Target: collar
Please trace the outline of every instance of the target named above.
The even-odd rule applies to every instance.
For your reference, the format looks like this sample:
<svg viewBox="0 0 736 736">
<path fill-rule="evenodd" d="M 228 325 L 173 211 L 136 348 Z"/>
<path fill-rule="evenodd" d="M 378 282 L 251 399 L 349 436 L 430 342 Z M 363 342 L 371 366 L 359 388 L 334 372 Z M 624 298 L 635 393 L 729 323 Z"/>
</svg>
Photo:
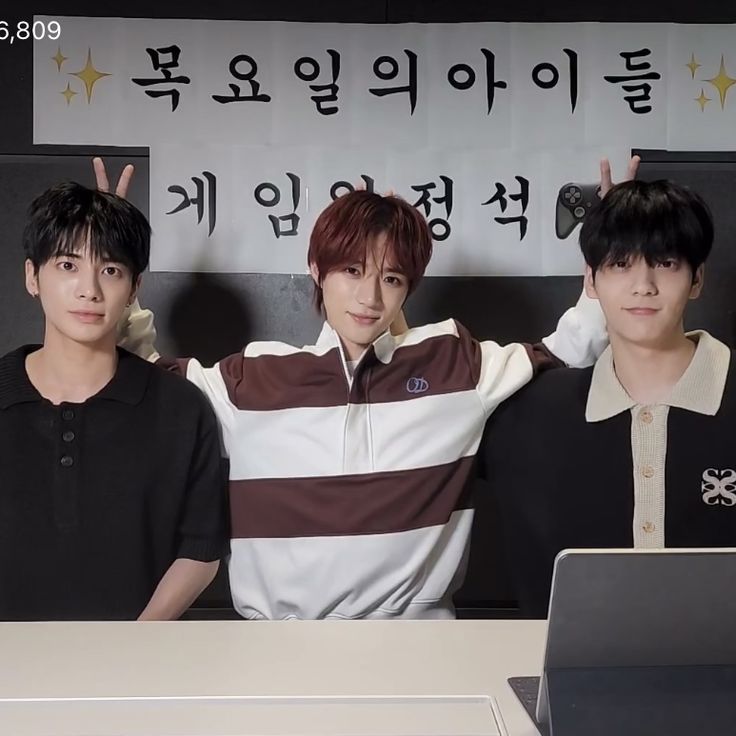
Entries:
<svg viewBox="0 0 736 736">
<path fill-rule="evenodd" d="M 377 359 L 384 363 L 389 363 L 393 356 L 397 346 L 396 338 L 390 333 L 390 329 L 386 331 L 376 338 L 370 346 Z M 316 344 L 317 347 L 326 351 L 337 346 L 344 362 L 347 362 L 342 344 L 338 334 L 327 321 L 325 321 Z M 368 348 L 361 358 L 359 362 L 361 362 L 370 348 Z"/>
<path fill-rule="evenodd" d="M 108 384 L 88 400 L 107 400 L 134 405 L 140 403 L 144 396 L 153 366 L 140 358 L 118 347 L 118 364 L 115 374 Z M 33 385 L 28 377 L 25 367 L 25 361 L 28 354 L 40 348 L 40 345 L 25 345 L 0 358 L 0 411 L 16 404 L 45 400 Z"/>
<path fill-rule="evenodd" d="M 710 416 L 715 415 L 720 407 L 732 353 L 727 346 L 703 330 L 686 333 L 688 337 L 696 343 L 696 350 L 687 369 L 673 388 L 669 396 L 662 404 Z M 586 408 L 586 422 L 603 421 L 636 406 L 636 402 L 628 395 L 615 374 L 612 351 L 609 344 L 594 366 Z"/>
</svg>

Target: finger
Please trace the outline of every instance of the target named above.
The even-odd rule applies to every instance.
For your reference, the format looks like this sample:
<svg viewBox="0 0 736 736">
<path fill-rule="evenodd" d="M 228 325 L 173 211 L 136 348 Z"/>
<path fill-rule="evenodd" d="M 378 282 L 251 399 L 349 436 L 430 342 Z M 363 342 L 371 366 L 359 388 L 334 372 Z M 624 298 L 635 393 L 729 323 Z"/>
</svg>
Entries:
<svg viewBox="0 0 736 736">
<path fill-rule="evenodd" d="M 603 197 L 612 187 L 611 168 L 608 158 L 603 157 L 600 162 L 600 187 L 599 196 Z"/>
<path fill-rule="evenodd" d="M 104 162 L 100 157 L 94 157 L 92 160 L 97 189 L 104 192 L 109 192 L 109 183 Z"/>
<path fill-rule="evenodd" d="M 383 196 L 388 197 L 395 197 L 396 193 L 394 189 L 387 189 L 383 194 Z"/>
<path fill-rule="evenodd" d="M 124 168 L 120 176 L 116 187 L 115 194 L 122 198 L 126 198 L 127 196 L 128 189 L 134 173 L 134 166 L 131 164 L 127 164 Z"/>
<path fill-rule="evenodd" d="M 630 160 L 627 169 L 625 180 L 634 180 L 637 174 L 639 165 L 641 160 L 639 156 L 635 154 Z"/>
</svg>

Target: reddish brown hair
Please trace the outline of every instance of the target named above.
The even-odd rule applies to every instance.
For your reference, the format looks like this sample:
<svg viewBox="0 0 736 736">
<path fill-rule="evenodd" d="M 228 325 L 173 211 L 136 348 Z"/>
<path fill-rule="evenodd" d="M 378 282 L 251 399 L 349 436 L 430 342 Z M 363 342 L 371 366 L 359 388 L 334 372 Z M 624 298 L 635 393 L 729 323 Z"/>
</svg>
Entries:
<svg viewBox="0 0 736 736">
<path fill-rule="evenodd" d="M 397 196 L 385 196 L 365 191 L 356 191 L 337 198 L 318 217 L 311 234 L 307 263 L 316 265 L 320 283 L 315 285 L 314 301 L 318 311 L 323 307 L 322 283 L 326 274 L 354 263 L 365 263 L 370 248 L 376 237 L 383 234 L 386 239 L 386 257 L 391 267 L 407 278 L 410 293 L 415 289 L 423 275 L 432 253 L 432 239 L 430 229 L 423 215 L 407 202 Z"/>
</svg>

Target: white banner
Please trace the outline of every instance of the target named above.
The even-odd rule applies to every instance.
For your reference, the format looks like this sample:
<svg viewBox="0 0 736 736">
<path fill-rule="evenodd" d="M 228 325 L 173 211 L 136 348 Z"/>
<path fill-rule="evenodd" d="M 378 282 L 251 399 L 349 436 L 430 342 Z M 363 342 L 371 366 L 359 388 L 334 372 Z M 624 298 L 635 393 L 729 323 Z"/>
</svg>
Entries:
<svg viewBox="0 0 736 736">
<path fill-rule="evenodd" d="M 392 189 L 426 214 L 436 242 L 428 275 L 519 275 L 580 273 L 582 265 L 575 232 L 559 239 L 555 233 L 557 193 L 569 180 L 589 181 L 603 153 L 612 155 L 616 171 L 623 172 L 628 154 L 626 149 L 559 150 L 551 153 L 489 150 L 455 151 L 428 149 L 396 153 L 380 148 L 348 148 L 336 155 L 334 149 L 311 147 L 246 147 L 199 144 L 154 146 L 151 151 L 151 213 L 156 245 L 152 252 L 152 270 L 288 273 L 305 273 L 308 237 L 317 215 L 335 197 L 351 189 L 356 182 L 379 193 Z"/>
<path fill-rule="evenodd" d="M 668 107 L 669 139 L 672 147 L 688 150 L 736 150 L 736 34 L 732 25 L 715 26 L 677 25 L 670 28 L 668 66 L 673 71 L 669 82 Z"/>
<path fill-rule="evenodd" d="M 668 97 L 676 91 L 696 113 L 700 87 L 721 106 L 720 92 L 728 77 L 728 41 L 734 37 L 734 26 L 688 26 L 641 24 L 505 24 L 501 23 L 372 25 L 62 17 L 60 38 L 34 41 L 34 142 L 147 146 L 179 140 L 254 145 L 378 145 L 388 147 L 576 147 L 614 142 L 676 148 L 682 143 L 667 130 Z M 701 130 L 701 144 L 733 147 L 733 138 L 714 142 L 710 134 L 719 126 L 705 115 L 694 128 Z M 693 83 L 687 65 L 693 53 L 700 64 Z M 726 75 L 717 80 L 723 54 Z M 730 63 L 736 75 L 736 52 Z"/>
<path fill-rule="evenodd" d="M 535 275 L 580 273 L 574 205 L 562 213 L 564 237 L 556 236 L 560 187 L 568 181 L 595 182 L 600 155 L 610 156 L 619 175 L 632 147 L 728 150 L 736 148 L 736 113 L 728 95 L 736 81 L 736 53 L 729 55 L 735 26 L 687 26 L 643 24 L 534 24 L 368 25 L 60 17 L 60 38 L 34 40 L 34 142 L 151 147 L 151 219 L 155 234 L 152 268 L 156 270 L 302 272 L 310 224 L 342 183 L 364 182 L 380 192 L 392 188 L 425 212 L 438 244 L 430 273 L 466 275 Z"/>
</svg>

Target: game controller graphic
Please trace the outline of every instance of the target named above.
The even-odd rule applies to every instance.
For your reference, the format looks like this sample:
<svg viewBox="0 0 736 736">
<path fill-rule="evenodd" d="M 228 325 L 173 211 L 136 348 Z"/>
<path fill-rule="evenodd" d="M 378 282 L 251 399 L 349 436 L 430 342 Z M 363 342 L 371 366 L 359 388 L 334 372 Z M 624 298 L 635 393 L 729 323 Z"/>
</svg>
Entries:
<svg viewBox="0 0 736 736">
<path fill-rule="evenodd" d="M 556 209 L 555 225 L 557 237 L 561 239 L 567 238 L 574 230 L 576 226 L 582 222 L 589 211 L 599 200 L 599 184 L 586 184 L 568 183 L 562 186 L 558 194 Z"/>
</svg>

